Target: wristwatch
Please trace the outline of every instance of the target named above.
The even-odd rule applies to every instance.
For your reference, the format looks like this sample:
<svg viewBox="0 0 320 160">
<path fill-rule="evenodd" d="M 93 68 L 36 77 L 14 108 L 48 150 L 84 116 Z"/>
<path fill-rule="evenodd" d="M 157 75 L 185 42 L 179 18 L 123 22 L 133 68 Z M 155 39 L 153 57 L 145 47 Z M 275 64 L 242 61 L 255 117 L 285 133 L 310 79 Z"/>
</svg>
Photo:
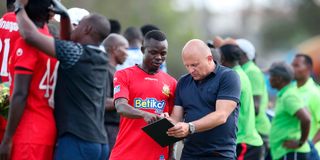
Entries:
<svg viewBox="0 0 320 160">
<path fill-rule="evenodd" d="M 194 134 L 195 132 L 195 125 L 192 123 L 190 122 L 188 123 L 189 127 L 189 132 L 190 134 Z"/>
</svg>

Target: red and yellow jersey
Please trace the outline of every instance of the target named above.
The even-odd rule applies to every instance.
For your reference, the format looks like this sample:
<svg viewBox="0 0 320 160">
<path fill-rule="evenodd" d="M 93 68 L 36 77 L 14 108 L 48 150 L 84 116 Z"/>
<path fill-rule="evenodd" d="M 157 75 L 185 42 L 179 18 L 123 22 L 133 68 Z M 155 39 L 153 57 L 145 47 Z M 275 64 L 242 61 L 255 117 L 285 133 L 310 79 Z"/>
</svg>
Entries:
<svg viewBox="0 0 320 160">
<path fill-rule="evenodd" d="M 29 92 L 23 114 L 14 136 L 14 143 L 28 143 L 50 145 L 54 145 L 56 138 L 56 127 L 53 112 L 53 92 L 57 77 L 58 64 L 56 59 L 50 57 L 33 47 L 28 45 L 21 37 L 16 42 L 15 48 L 13 50 L 9 63 L 9 69 L 11 85 L 10 86 L 10 92 L 13 93 L 14 87 L 15 75 L 20 74 L 28 74 L 33 76 L 30 83 Z M 49 37 L 49 33 L 47 27 L 38 30 Z"/>
<path fill-rule="evenodd" d="M 171 112 L 174 104 L 174 94 L 177 82 L 174 78 L 161 71 L 153 75 L 147 74 L 137 66 L 134 66 L 126 69 L 117 71 L 114 78 L 114 99 L 121 98 L 126 98 L 132 107 L 152 113 L 156 114 L 160 114 L 164 112 Z M 124 159 L 129 160 L 142 159 L 147 160 L 164 159 L 168 159 L 168 147 L 163 148 L 158 144 L 144 132 L 140 129 L 147 125 L 143 118 L 139 119 L 134 119 L 126 118 L 121 116 L 120 123 L 120 128 L 115 145 L 111 153 L 110 160 L 122 160 Z"/>
</svg>

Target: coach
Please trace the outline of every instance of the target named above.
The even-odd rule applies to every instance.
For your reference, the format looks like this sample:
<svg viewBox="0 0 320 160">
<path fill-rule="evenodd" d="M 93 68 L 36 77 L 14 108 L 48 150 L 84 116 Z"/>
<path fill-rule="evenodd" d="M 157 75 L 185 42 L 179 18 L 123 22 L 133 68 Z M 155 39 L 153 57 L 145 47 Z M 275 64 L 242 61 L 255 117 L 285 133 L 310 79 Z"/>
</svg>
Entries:
<svg viewBox="0 0 320 160">
<path fill-rule="evenodd" d="M 236 140 L 237 124 L 239 109 L 240 83 L 238 75 L 230 69 L 222 66 L 218 64 L 214 61 L 209 48 L 200 40 L 195 39 L 188 42 L 183 49 L 182 54 L 182 59 L 185 66 L 189 73 L 181 78 L 178 83 L 176 91 L 175 105 L 170 119 L 177 122 L 174 127 L 170 128 L 167 132 L 169 136 L 180 137 L 186 137 L 185 143 L 181 158 L 183 160 L 199 159 L 208 160 L 234 160 L 236 156 Z M 184 119 L 185 122 L 180 122 Z"/>
</svg>

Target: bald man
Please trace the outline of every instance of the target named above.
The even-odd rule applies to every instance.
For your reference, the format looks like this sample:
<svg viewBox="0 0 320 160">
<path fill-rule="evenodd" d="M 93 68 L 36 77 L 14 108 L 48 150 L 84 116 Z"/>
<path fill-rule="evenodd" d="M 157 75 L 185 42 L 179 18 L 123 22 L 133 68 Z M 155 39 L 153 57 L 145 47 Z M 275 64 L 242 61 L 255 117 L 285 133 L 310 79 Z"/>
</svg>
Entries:
<svg viewBox="0 0 320 160">
<path fill-rule="evenodd" d="M 182 61 L 189 73 L 181 77 L 178 83 L 175 94 L 175 103 L 173 111 L 169 118 L 176 123 L 174 127 L 170 128 L 167 133 L 169 136 L 180 137 L 186 137 L 185 143 L 182 154 L 181 159 L 186 160 L 200 159 L 207 160 L 234 160 L 236 156 L 236 141 L 237 123 L 239 108 L 240 86 L 240 81 L 238 75 L 230 69 L 220 65 L 214 61 L 209 48 L 205 43 L 197 39 L 189 41 L 184 47 L 182 51 Z"/>
<path fill-rule="evenodd" d="M 111 151 L 115 143 L 116 137 L 118 133 L 119 129 L 120 117 L 115 108 L 113 102 L 113 80 L 114 74 L 116 70 L 116 66 L 119 64 L 123 64 L 126 59 L 128 55 L 127 50 L 129 46 L 128 42 L 122 35 L 116 34 L 112 33 L 114 34 L 110 34 L 103 42 L 103 45 L 108 55 L 109 59 L 109 63 L 107 67 L 108 69 L 108 84 L 108 89 L 106 97 L 107 97 L 106 101 L 105 110 L 106 110 L 105 115 L 105 126 L 108 137 L 109 146 Z"/>
</svg>

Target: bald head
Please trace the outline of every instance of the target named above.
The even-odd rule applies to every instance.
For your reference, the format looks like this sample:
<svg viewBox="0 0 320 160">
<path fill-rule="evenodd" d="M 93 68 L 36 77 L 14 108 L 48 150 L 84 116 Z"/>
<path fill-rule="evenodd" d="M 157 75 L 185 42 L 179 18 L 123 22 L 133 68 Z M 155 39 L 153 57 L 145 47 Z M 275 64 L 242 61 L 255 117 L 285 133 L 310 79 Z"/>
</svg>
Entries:
<svg viewBox="0 0 320 160">
<path fill-rule="evenodd" d="M 194 80 L 202 80 L 212 72 L 215 66 L 214 64 L 212 55 L 209 47 L 202 41 L 198 39 L 194 39 L 187 42 L 182 51 L 182 58 L 184 65 L 188 71 L 191 76 L 192 76 Z"/>
<path fill-rule="evenodd" d="M 185 56 L 190 57 L 188 56 L 197 57 L 206 57 L 211 55 L 211 53 L 210 48 L 201 40 L 197 39 L 193 39 L 189 41 L 185 44 L 185 45 L 182 51 L 182 55 L 183 57 Z"/>
<path fill-rule="evenodd" d="M 129 46 L 128 42 L 123 36 L 118 34 L 112 33 L 103 41 L 103 45 L 105 48 L 105 49 L 110 56 L 110 64 L 114 66 L 118 65 L 119 64 L 123 64 L 125 61 L 127 57 L 127 50 Z"/>
<path fill-rule="evenodd" d="M 106 51 L 107 51 L 113 47 L 118 47 L 124 45 L 128 45 L 128 41 L 123 36 L 119 34 L 117 34 L 113 33 L 109 35 L 103 42 L 103 46 L 105 47 Z"/>
</svg>

